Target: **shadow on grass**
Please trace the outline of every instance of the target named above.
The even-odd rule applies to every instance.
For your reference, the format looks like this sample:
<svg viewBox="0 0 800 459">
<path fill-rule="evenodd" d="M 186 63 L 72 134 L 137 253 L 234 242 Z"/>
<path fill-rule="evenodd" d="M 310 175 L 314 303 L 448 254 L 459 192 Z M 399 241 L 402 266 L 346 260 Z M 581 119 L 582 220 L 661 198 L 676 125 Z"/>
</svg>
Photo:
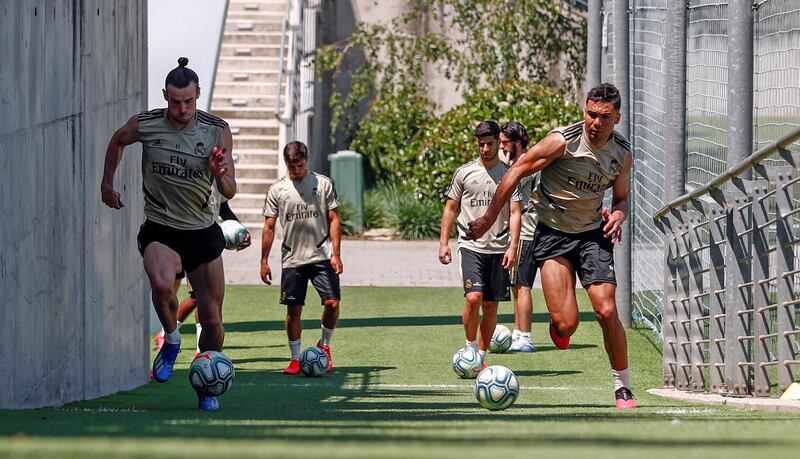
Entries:
<svg viewBox="0 0 800 459">
<path fill-rule="evenodd" d="M 408 327 L 454 325 L 462 325 L 462 319 L 460 315 L 450 316 L 415 316 L 393 317 L 343 318 L 339 321 L 336 328 L 385 327 Z M 284 330 L 285 324 L 283 320 L 273 321 L 253 321 L 225 322 L 225 332 L 250 332 Z M 319 327 L 319 318 L 302 320 L 303 329 L 314 329 Z M 534 323 L 548 323 L 550 314 L 543 313 L 534 314 Z M 498 314 L 498 323 L 514 323 L 514 318 L 513 314 Z M 588 312 L 581 312 L 578 317 L 582 321 L 595 321 L 594 313 Z"/>
</svg>

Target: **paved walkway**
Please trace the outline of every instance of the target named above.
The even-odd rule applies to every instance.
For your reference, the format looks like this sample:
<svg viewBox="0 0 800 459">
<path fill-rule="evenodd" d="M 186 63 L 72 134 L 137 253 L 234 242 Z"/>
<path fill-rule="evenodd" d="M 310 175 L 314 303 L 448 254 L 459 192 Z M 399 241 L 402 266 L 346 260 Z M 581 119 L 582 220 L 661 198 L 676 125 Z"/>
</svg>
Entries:
<svg viewBox="0 0 800 459">
<path fill-rule="evenodd" d="M 457 264 L 442 265 L 438 260 L 438 241 L 386 241 L 342 240 L 342 258 L 344 269 L 341 279 L 342 285 L 355 286 L 405 286 L 458 287 L 461 282 Z M 253 242 L 250 248 L 237 252 L 225 251 L 223 255 L 227 284 L 261 284 L 259 271 L 260 267 L 260 234 L 253 230 Z M 280 240 L 275 240 L 270 256 L 270 266 L 273 272 L 273 283 L 280 283 Z M 456 243 L 451 240 L 451 250 L 456 251 Z"/>
</svg>

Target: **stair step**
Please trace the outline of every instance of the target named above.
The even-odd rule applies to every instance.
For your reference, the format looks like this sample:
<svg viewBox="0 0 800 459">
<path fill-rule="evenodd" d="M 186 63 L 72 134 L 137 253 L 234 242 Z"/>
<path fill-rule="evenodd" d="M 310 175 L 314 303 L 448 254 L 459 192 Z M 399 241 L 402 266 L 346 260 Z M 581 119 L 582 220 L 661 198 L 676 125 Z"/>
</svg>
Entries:
<svg viewBox="0 0 800 459">
<path fill-rule="evenodd" d="M 260 211 L 263 207 L 264 202 L 266 193 L 266 188 L 263 193 L 246 193 L 238 192 L 231 201 L 231 205 L 236 205 L 242 208 L 257 209 Z"/>
<path fill-rule="evenodd" d="M 276 150 L 260 149 L 234 149 L 234 160 L 237 167 L 241 164 L 274 164 L 277 169 L 278 166 L 278 162 L 280 158 L 280 153 Z"/>
<path fill-rule="evenodd" d="M 225 33 L 232 32 L 251 32 L 255 33 L 260 32 L 281 32 L 283 28 L 282 20 L 276 16 L 274 20 L 246 20 L 242 19 L 226 20 L 224 31 Z"/>
<path fill-rule="evenodd" d="M 225 31 L 223 35 L 223 43 L 231 45 L 255 45 L 280 44 L 282 32 L 279 28 L 279 30 L 270 32 L 263 32 L 259 33 L 251 32 Z"/>
<path fill-rule="evenodd" d="M 222 106 L 212 105 L 212 113 L 226 120 L 231 119 L 251 119 L 258 120 L 275 119 L 275 112 L 274 108 L 262 108 L 242 107 Z"/>
<path fill-rule="evenodd" d="M 276 179 L 262 178 L 236 177 L 238 193 L 251 193 L 264 195 L 268 189 L 269 186 L 276 181 Z"/>
<path fill-rule="evenodd" d="M 280 67 L 282 60 L 278 57 L 260 57 L 238 56 L 225 56 L 219 58 L 218 64 L 218 68 L 224 71 L 237 71 L 234 73 L 247 73 L 243 70 L 252 69 L 273 69 L 277 72 Z"/>
<path fill-rule="evenodd" d="M 243 84 L 248 83 L 264 84 L 268 83 L 273 84 L 277 84 L 278 76 L 278 68 L 270 69 L 258 70 L 254 69 L 250 70 L 240 70 L 226 71 L 221 69 L 217 71 L 216 84 L 223 83 L 239 83 Z"/>
<path fill-rule="evenodd" d="M 277 151 L 279 139 L 275 136 L 253 136 L 237 135 L 234 139 L 234 150 L 255 149 L 272 149 Z"/>
<path fill-rule="evenodd" d="M 259 125 L 249 126 L 238 123 L 237 121 L 246 121 L 244 120 L 226 120 L 231 127 L 232 134 L 235 136 L 243 135 L 241 136 L 270 136 L 277 137 L 280 133 L 280 129 L 278 126 L 270 125 Z"/>
<path fill-rule="evenodd" d="M 280 44 L 263 44 L 259 45 L 251 44 L 228 45 L 223 43 L 221 50 L 221 57 L 228 56 L 242 56 L 265 57 L 277 57 L 280 53 Z"/>
<path fill-rule="evenodd" d="M 278 179 L 278 168 L 277 164 L 273 165 L 261 164 L 243 164 L 236 162 L 236 176 L 237 180 L 242 179 Z"/>
<path fill-rule="evenodd" d="M 258 9 L 242 10 L 231 10 L 229 9 L 226 20 L 229 21 L 241 21 L 257 19 L 259 20 L 275 22 L 279 21 L 282 22 L 286 16 L 285 5 L 282 10 L 262 10 Z"/>
<path fill-rule="evenodd" d="M 278 12 L 285 14 L 286 10 L 286 1 L 265 1 L 243 0 L 230 0 L 228 14 L 235 12 L 257 12 L 261 11 Z"/>
<path fill-rule="evenodd" d="M 277 92 L 277 84 L 273 83 L 238 82 L 219 82 L 215 84 L 215 95 L 219 93 L 225 94 L 229 94 L 233 96 L 245 95 L 270 96 L 274 98 Z"/>
<path fill-rule="evenodd" d="M 240 108 L 257 108 L 274 109 L 276 104 L 275 95 L 267 95 L 263 96 L 253 95 L 241 95 L 221 94 L 215 93 L 212 100 L 212 107 L 221 107 L 229 104 L 230 106 Z"/>
</svg>

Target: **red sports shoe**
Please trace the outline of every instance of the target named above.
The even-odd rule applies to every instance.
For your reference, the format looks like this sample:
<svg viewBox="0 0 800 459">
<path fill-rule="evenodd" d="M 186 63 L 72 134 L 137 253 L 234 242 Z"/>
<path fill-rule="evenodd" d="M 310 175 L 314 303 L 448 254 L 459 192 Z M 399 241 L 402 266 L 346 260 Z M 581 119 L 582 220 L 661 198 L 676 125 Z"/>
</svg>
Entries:
<svg viewBox="0 0 800 459">
<path fill-rule="evenodd" d="M 329 345 L 325 345 L 321 344 L 321 340 L 317 342 L 317 347 L 323 350 L 327 355 L 329 359 L 329 361 L 327 369 L 327 373 L 332 373 L 333 371 L 333 363 L 331 355 L 331 350 Z"/>
<path fill-rule="evenodd" d="M 156 349 L 157 352 L 160 351 L 163 345 L 164 341 L 164 332 L 163 327 L 160 331 L 155 334 L 154 338 L 154 342 Z"/>
<path fill-rule="evenodd" d="M 289 375 L 297 375 L 301 373 L 299 359 L 291 359 L 289 364 L 282 373 Z"/>
<path fill-rule="evenodd" d="M 617 409 L 632 409 L 637 408 L 637 403 L 631 391 L 627 387 L 623 387 L 615 391 L 615 395 L 616 401 L 615 405 Z"/>
<path fill-rule="evenodd" d="M 569 348 L 570 342 L 570 336 L 563 337 L 558 334 L 554 326 L 552 320 L 549 326 L 549 330 L 551 339 L 556 347 L 561 350 L 565 350 Z"/>
</svg>

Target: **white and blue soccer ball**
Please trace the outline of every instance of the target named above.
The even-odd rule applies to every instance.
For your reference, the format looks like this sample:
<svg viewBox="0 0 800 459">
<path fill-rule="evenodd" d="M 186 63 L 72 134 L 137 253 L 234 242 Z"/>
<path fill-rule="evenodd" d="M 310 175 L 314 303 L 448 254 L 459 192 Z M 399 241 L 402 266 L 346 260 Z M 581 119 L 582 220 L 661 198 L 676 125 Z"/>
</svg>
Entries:
<svg viewBox="0 0 800 459">
<path fill-rule="evenodd" d="M 314 377 L 323 376 L 327 371 L 329 363 L 329 357 L 323 350 L 318 347 L 309 347 L 301 352 L 299 361 L 301 371 L 305 376 Z"/>
<path fill-rule="evenodd" d="M 487 367 L 480 372 L 476 379 L 474 389 L 476 398 L 482 407 L 492 411 L 499 410 L 504 410 L 511 406 L 516 400 L 519 394 L 519 385 L 516 376 L 511 370 L 506 367 L 497 365 Z"/>
<path fill-rule="evenodd" d="M 234 368 L 230 359 L 222 353 L 217 351 L 206 351 L 198 354 L 190 365 L 188 374 L 190 383 L 196 391 L 209 396 L 219 396 L 226 392 L 232 384 L 235 374 Z"/>
<path fill-rule="evenodd" d="M 512 333 L 507 327 L 501 324 L 497 324 L 488 347 L 488 350 L 493 353 L 503 353 L 508 351 L 512 343 Z"/>
<path fill-rule="evenodd" d="M 461 378 L 466 379 L 474 379 L 482 369 L 482 360 L 477 349 L 467 347 L 462 349 L 461 349 L 454 354 L 452 360 L 454 372 Z"/>
<path fill-rule="evenodd" d="M 239 222 L 235 220 L 224 220 L 220 225 L 225 241 L 225 248 L 229 250 L 236 250 L 244 241 L 248 232 L 244 226 Z"/>
</svg>

